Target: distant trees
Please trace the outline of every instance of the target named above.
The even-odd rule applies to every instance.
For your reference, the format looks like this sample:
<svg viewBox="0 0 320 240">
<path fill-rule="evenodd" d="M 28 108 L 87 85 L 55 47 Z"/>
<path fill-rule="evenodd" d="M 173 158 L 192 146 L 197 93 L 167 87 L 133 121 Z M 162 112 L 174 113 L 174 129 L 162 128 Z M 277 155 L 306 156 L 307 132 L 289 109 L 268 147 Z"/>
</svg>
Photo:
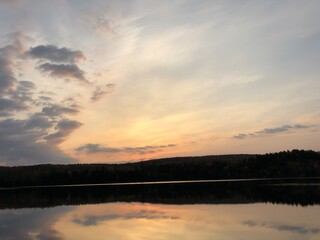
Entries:
<svg viewBox="0 0 320 240">
<path fill-rule="evenodd" d="M 102 183 L 128 182 L 151 181 L 190 180 L 215 179 L 256 178 L 305 177 L 313 177 L 320 176 L 320 155 L 318 152 L 301 150 L 293 150 L 261 155 L 229 155 L 175 158 L 161 159 L 135 163 L 117 164 L 84 164 L 62 165 L 44 165 L 9 167 L 0 167 L 0 187 L 28 186 L 39 185 L 87 184 Z"/>
</svg>

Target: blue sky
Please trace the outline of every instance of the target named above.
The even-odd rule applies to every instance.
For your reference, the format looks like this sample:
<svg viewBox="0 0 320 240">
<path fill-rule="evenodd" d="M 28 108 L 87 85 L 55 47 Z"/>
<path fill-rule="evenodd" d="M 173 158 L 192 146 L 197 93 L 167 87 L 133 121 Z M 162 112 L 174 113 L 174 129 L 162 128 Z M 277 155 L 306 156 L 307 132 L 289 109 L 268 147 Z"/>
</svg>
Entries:
<svg viewBox="0 0 320 240">
<path fill-rule="evenodd" d="M 319 72 L 320 52 L 320 19 L 318 15 L 320 5 L 318 1 L 104 1 L 41 1 L 8 0 L 0 2 L 0 145 L 0 164 L 5 165 L 17 165 L 45 163 L 100 162 L 121 162 L 173 156 L 237 153 L 263 153 L 298 148 L 319 150 L 320 88 Z"/>
</svg>

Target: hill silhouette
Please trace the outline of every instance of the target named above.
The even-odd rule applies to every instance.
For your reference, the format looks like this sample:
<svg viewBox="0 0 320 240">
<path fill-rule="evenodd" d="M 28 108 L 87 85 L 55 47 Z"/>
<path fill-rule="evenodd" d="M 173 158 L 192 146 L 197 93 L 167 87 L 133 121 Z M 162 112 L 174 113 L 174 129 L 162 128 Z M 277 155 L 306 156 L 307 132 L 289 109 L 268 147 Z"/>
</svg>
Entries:
<svg viewBox="0 0 320 240">
<path fill-rule="evenodd" d="M 4 188 L 26 186 L 56 185 L 81 184 L 117 183 L 134 182 L 165 181 L 219 179 L 262 178 L 312 177 L 316 177 L 320 176 L 320 153 L 309 150 L 294 150 L 258 155 L 222 155 L 191 157 L 183 157 L 160 159 L 133 163 L 117 164 L 87 164 L 53 165 L 49 164 L 43 165 L 8 167 L 0 167 L 0 187 Z"/>
</svg>

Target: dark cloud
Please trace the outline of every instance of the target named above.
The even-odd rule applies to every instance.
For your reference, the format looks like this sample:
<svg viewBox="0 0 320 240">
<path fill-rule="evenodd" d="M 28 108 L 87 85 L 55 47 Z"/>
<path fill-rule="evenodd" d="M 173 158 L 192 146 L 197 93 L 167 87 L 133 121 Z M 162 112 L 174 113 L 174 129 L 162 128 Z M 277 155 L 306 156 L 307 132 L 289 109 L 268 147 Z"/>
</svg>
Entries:
<svg viewBox="0 0 320 240">
<path fill-rule="evenodd" d="M 62 48 L 58 48 L 57 46 L 51 45 L 40 45 L 30 49 L 26 54 L 31 57 L 36 59 L 47 60 L 57 63 L 74 63 L 79 61 L 80 60 L 84 60 L 85 58 L 84 54 L 81 51 L 77 50 L 72 50 L 64 47 Z"/>
<path fill-rule="evenodd" d="M 133 147 L 127 147 L 117 148 L 105 147 L 99 144 L 86 144 L 82 146 L 75 149 L 75 150 L 79 152 L 92 153 L 101 153 L 99 152 L 107 153 L 127 153 L 142 154 L 140 155 L 151 153 L 159 152 L 167 148 L 172 148 L 177 146 L 176 144 L 160 145 L 153 146 Z"/>
<path fill-rule="evenodd" d="M 302 129 L 309 128 L 312 126 L 306 125 L 297 124 L 292 127 L 296 129 Z"/>
<path fill-rule="evenodd" d="M 60 208 L 50 208 L 46 209 L 24 209 L 16 210 L 0 211 L 0 230 L 1 240 L 11 240 L 15 239 L 32 240 L 36 239 L 39 240 L 61 240 L 65 239 L 63 235 L 54 229 L 54 225 L 59 219 L 62 216 L 72 209 Z"/>
<path fill-rule="evenodd" d="M 16 79 L 13 74 L 12 69 L 12 65 L 14 64 L 10 61 L 12 60 L 7 59 L 2 56 L 1 55 L 1 50 L 0 53 L 0 93 L 2 93 L 8 90 L 13 87 L 16 81 Z"/>
<path fill-rule="evenodd" d="M 57 144 L 58 143 L 60 143 L 65 140 L 65 138 L 69 135 L 76 129 L 80 127 L 81 127 L 82 123 L 78 122 L 78 121 L 66 119 L 61 119 L 57 124 L 55 128 L 56 132 L 44 137 L 45 140 L 53 142 Z"/>
<path fill-rule="evenodd" d="M 91 100 L 93 101 L 97 101 L 104 97 L 106 95 L 112 92 L 114 89 L 116 85 L 114 84 L 108 84 L 104 86 L 97 86 L 93 93 L 92 92 Z"/>
<path fill-rule="evenodd" d="M 256 226 L 259 224 L 257 222 L 250 220 L 248 220 L 241 223 L 244 225 L 246 225 L 252 227 Z"/>
<path fill-rule="evenodd" d="M 54 121 L 52 121 L 46 117 L 35 115 L 34 115 L 30 117 L 30 118 L 25 121 L 25 126 L 28 130 L 33 129 L 39 129 L 39 130 L 43 129 L 47 129 L 52 127 L 54 123 Z"/>
<path fill-rule="evenodd" d="M 233 137 L 236 139 L 243 139 L 249 136 L 246 134 L 241 133 Z"/>
<path fill-rule="evenodd" d="M 260 131 L 258 131 L 254 134 L 274 134 L 288 131 L 292 129 L 293 127 L 289 125 L 285 125 L 281 127 L 271 128 L 266 128 Z"/>
<path fill-rule="evenodd" d="M 45 96 L 41 96 L 35 101 L 33 97 L 37 86 L 33 82 L 24 80 L 19 82 L 15 76 L 19 67 L 19 61 L 24 59 L 25 48 L 24 43 L 26 37 L 20 33 L 16 33 L 9 36 L 13 39 L 13 43 L 0 49 L 0 153 L 0 165 L 25 165 L 47 163 L 73 163 L 75 160 L 65 154 L 57 147 L 57 143 L 61 142 L 73 131 L 82 125 L 79 122 L 67 119 L 65 119 L 65 115 L 71 115 L 79 112 L 78 107 L 75 103 L 63 103 L 59 104 L 49 103 L 53 99 Z M 70 76 L 81 80 L 85 80 L 82 71 L 75 65 L 52 65 L 53 69 L 50 70 L 50 64 L 42 66 L 44 71 L 47 65 L 49 73 L 53 75 Z M 66 48 L 58 49 L 58 48 L 50 50 L 56 50 L 56 56 L 51 52 L 38 58 L 52 58 L 52 61 L 65 61 L 74 62 L 84 57 L 80 51 L 72 51 Z M 27 117 L 23 119 L 14 119 L 13 117 L 16 112 L 29 110 Z M 41 112 L 33 112 L 32 106 L 38 106 L 40 100 L 46 105 Z M 35 48 L 29 53 L 36 57 L 39 53 L 39 48 Z M 43 235 L 42 239 L 50 239 Z M 20 118 L 27 115 L 19 115 Z"/>
<path fill-rule="evenodd" d="M 80 225 L 88 227 L 89 226 L 94 226 L 98 225 L 102 222 L 116 220 L 121 219 L 125 220 L 136 219 L 179 219 L 179 217 L 166 215 L 165 213 L 156 211 L 148 210 L 143 210 L 135 212 L 130 212 L 123 214 L 109 214 L 101 216 L 97 216 L 93 215 L 85 216 L 82 220 L 81 218 L 77 218 L 73 219 L 73 222 Z"/>
<path fill-rule="evenodd" d="M 38 99 L 42 101 L 48 102 L 53 100 L 53 98 L 46 96 L 39 96 Z"/>
<path fill-rule="evenodd" d="M 25 105 L 18 101 L 12 99 L 4 98 L 0 98 L 0 117 L 7 117 L 12 115 L 12 112 L 19 111 L 27 109 L 27 108 Z"/>
<path fill-rule="evenodd" d="M 50 97 L 46 96 L 39 96 L 34 102 L 35 105 L 38 106 L 51 106 L 54 99 Z"/>
<path fill-rule="evenodd" d="M 45 163 L 73 163 L 74 159 L 66 155 L 54 145 L 44 139 L 48 135 L 48 131 L 54 127 L 55 122 L 46 117 L 35 114 L 29 118 L 24 120 L 8 119 L 0 121 L 0 163 L 6 165 L 25 165 Z"/>
<path fill-rule="evenodd" d="M 57 78 L 74 79 L 78 80 L 82 82 L 88 83 L 88 82 L 84 75 L 85 75 L 84 71 L 79 68 L 75 63 L 81 60 L 84 60 L 85 58 L 84 54 L 78 50 L 73 50 L 63 47 L 64 48 L 59 48 L 53 45 L 40 45 L 35 47 L 34 47 L 29 50 L 25 54 L 30 57 L 36 59 L 49 61 L 50 62 L 43 63 L 37 66 L 37 70 L 38 69 L 43 72 L 49 73 L 50 76 Z"/>
<path fill-rule="evenodd" d="M 310 128 L 313 126 L 309 125 L 305 125 L 298 124 L 294 125 L 284 125 L 280 127 L 272 128 L 266 128 L 262 130 L 251 133 L 239 133 L 239 134 L 234 136 L 233 138 L 238 139 L 244 139 L 250 137 L 257 137 L 270 135 L 297 130 L 302 129 Z"/>
<path fill-rule="evenodd" d="M 32 97 L 36 88 L 36 86 L 33 82 L 29 81 L 18 81 L 15 89 L 9 92 L 9 96 L 13 99 L 18 100 L 22 102 L 26 102 L 33 103 L 33 101 Z"/>
<path fill-rule="evenodd" d="M 66 114 L 73 115 L 78 113 L 79 111 L 77 108 L 77 106 L 65 107 L 61 105 L 57 104 L 52 104 L 49 106 L 43 107 L 42 110 L 41 114 L 45 116 L 54 117 L 62 116 Z"/>
<path fill-rule="evenodd" d="M 35 88 L 35 84 L 29 81 L 18 81 L 15 76 L 14 71 L 17 67 L 17 61 L 21 56 L 24 50 L 24 42 L 26 38 L 23 34 L 19 33 L 14 33 L 9 36 L 14 42 L 0 49 L 0 116 L 3 117 L 7 116 L 11 116 L 13 112 L 21 111 L 28 109 L 27 103 L 29 105 L 32 101 L 32 95 Z"/>
<path fill-rule="evenodd" d="M 34 104 L 32 97 L 34 92 L 33 91 L 36 87 L 34 83 L 29 81 L 17 81 L 14 88 L 6 92 L 7 93 L 0 94 L 0 116 L 4 117 L 5 116 L 11 116 L 14 112 L 21 111 L 29 109 L 29 105 Z M 1 97 L 1 95 L 5 95 L 7 97 Z"/>
<path fill-rule="evenodd" d="M 20 33 L 16 33 L 11 36 L 13 40 L 13 44 L 0 48 L 0 97 L 3 97 L 13 91 L 14 91 L 15 85 L 16 87 L 17 80 L 14 75 L 13 71 L 15 66 L 14 61 L 19 55 L 23 48 L 23 37 Z M 8 101 L 4 100 L 3 101 L 2 105 L 7 104 L 8 104 L 12 107 L 13 106 L 13 102 L 9 103 Z"/>
<path fill-rule="evenodd" d="M 19 81 L 18 84 L 17 90 L 20 92 L 30 92 L 28 91 L 32 90 L 36 88 L 36 86 L 33 82 L 29 81 Z"/>
<path fill-rule="evenodd" d="M 82 125 L 82 124 L 77 121 L 73 120 L 65 119 L 61 119 L 63 120 L 60 120 L 56 126 L 56 129 L 63 130 L 63 131 L 68 130 L 72 130 L 76 128 L 77 128 Z"/>
<path fill-rule="evenodd" d="M 69 78 L 78 80 L 85 83 L 88 83 L 84 75 L 84 71 L 81 70 L 77 65 L 73 64 L 57 64 L 46 63 L 39 65 L 37 68 L 43 72 L 46 72 L 50 74 L 50 76 L 58 78 L 64 78 L 69 79 Z"/>
<path fill-rule="evenodd" d="M 320 232 L 320 228 L 316 227 L 312 228 L 312 227 L 305 226 L 291 225 L 281 224 L 265 223 L 263 222 L 261 223 L 250 220 L 248 221 L 244 221 L 243 224 L 248 226 L 251 227 L 256 227 L 256 226 L 269 228 L 274 229 L 280 231 L 285 231 L 293 233 L 304 234 L 309 234 L 311 233 L 315 234 Z"/>
</svg>

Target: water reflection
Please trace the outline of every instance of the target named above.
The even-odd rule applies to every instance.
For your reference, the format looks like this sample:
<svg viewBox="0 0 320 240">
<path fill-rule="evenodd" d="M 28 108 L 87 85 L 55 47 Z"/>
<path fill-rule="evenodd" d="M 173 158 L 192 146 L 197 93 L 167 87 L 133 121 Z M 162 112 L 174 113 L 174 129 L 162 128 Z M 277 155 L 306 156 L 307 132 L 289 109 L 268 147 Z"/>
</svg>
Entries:
<svg viewBox="0 0 320 240">
<path fill-rule="evenodd" d="M 45 239 L 60 240 L 64 239 L 59 230 L 56 230 L 54 227 L 55 222 L 62 216 L 66 214 L 68 211 L 72 211 L 74 209 L 72 207 L 68 208 L 62 207 L 51 209 L 31 209 L 9 210 L 4 210 L 0 211 L 0 238 L 5 240 L 10 239 L 25 239 L 29 240 L 34 239 Z"/>
<path fill-rule="evenodd" d="M 320 239 L 320 225 L 318 220 L 320 213 L 319 196 L 320 192 L 318 186 L 314 185 L 305 186 L 300 184 L 298 188 L 285 185 L 278 185 L 236 184 L 232 184 L 186 185 L 150 186 L 122 188 L 64 188 L 38 189 L 18 191 L 3 191 L 0 200 L 0 204 L 3 210 L 0 210 L 0 239 L 5 240 L 21 239 L 34 240 L 86 240 L 125 239 L 134 240 L 138 239 L 159 240 L 175 239 L 192 240 L 209 240 L 213 239 L 226 240 L 233 239 L 254 240 L 281 239 L 285 240 L 304 239 L 312 240 Z M 80 204 L 77 206 L 58 206 L 64 204 Z M 49 208 L 38 208 L 46 206 L 57 206 Z M 28 206 L 34 208 L 22 208 Z"/>
<path fill-rule="evenodd" d="M 34 207 L 51 207 L 63 205 L 72 205 L 102 203 L 115 202 L 141 202 L 154 203 L 177 204 L 218 204 L 271 203 L 308 206 L 320 204 L 320 185 L 304 183 L 300 180 L 299 184 L 287 185 L 289 183 L 277 183 L 268 181 L 250 182 L 210 183 L 193 183 L 177 184 L 155 185 L 106 186 L 89 186 L 75 187 L 43 188 L 20 189 L 0 190 L 0 209 Z"/>
<path fill-rule="evenodd" d="M 210 204 L 194 205 L 183 205 L 136 203 L 108 203 L 106 204 L 87 205 L 75 207 L 59 207 L 47 209 L 34 209 L 4 210 L 0 211 L 0 238 L 6 240 L 12 239 L 63 240 L 76 240 L 135 239 L 165 240 L 170 239 L 205 240 L 218 239 L 222 240 L 233 239 L 243 239 L 247 240 L 254 239 L 320 239 L 320 226 L 318 222 L 320 211 L 320 206 L 304 207 L 267 204 L 228 204 L 214 205 Z"/>
</svg>

